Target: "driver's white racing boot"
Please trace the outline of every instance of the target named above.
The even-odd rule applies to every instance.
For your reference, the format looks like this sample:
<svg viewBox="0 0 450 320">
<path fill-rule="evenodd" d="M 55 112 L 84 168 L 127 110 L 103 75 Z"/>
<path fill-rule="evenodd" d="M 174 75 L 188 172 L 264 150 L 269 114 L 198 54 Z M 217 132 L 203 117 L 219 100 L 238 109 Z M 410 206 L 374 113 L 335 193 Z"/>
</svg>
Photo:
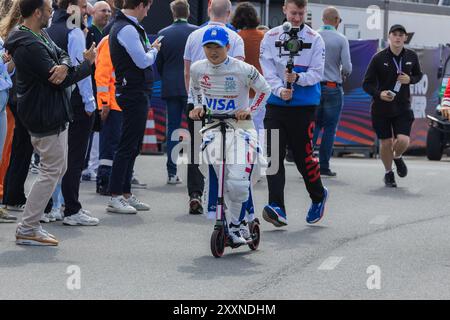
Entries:
<svg viewBox="0 0 450 320">
<path fill-rule="evenodd" d="M 240 232 L 240 225 L 237 225 L 237 226 L 231 223 L 230 222 L 229 231 L 229 237 L 231 240 L 233 244 L 238 245 L 243 244 L 247 244 L 247 242 Z"/>
<path fill-rule="evenodd" d="M 244 220 L 243 220 L 240 225 L 240 233 L 244 239 L 249 240 L 251 240 L 251 234 L 250 232 L 248 223 Z"/>
</svg>

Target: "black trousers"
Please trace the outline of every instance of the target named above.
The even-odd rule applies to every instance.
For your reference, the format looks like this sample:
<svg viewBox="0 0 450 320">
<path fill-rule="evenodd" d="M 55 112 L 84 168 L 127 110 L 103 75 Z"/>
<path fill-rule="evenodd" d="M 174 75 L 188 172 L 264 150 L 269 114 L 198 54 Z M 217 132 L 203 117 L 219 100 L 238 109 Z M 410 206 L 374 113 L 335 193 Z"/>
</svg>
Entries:
<svg viewBox="0 0 450 320">
<path fill-rule="evenodd" d="M 84 106 L 73 106 L 73 110 L 74 114 L 73 118 L 73 122 L 69 124 L 68 139 L 68 157 L 67 170 L 62 180 L 61 188 L 64 199 L 65 207 L 64 216 L 70 216 L 76 214 L 82 207 L 79 201 L 79 194 L 80 180 L 84 164 L 85 157 L 94 119 L 94 115 L 88 116 L 84 109 Z"/>
<path fill-rule="evenodd" d="M 112 194 L 117 195 L 121 195 L 131 193 L 131 182 L 135 161 L 140 152 L 145 131 L 148 114 L 149 96 L 144 92 L 137 92 L 123 94 L 117 97 L 117 101 L 122 110 L 123 119 L 122 126 L 122 130 L 118 147 L 114 157 L 112 169 L 109 184 L 109 189 Z"/>
<path fill-rule="evenodd" d="M 15 107 L 10 107 L 15 119 L 15 124 L 10 161 L 4 180 L 4 189 L 3 204 L 8 205 L 21 205 L 25 204 L 26 200 L 24 189 L 25 182 L 29 171 L 33 149 L 30 136 L 27 130 L 23 125 L 20 119 L 17 115 Z"/>
<path fill-rule="evenodd" d="M 204 178 L 199 169 L 198 160 L 198 156 L 200 148 L 201 140 L 201 136 L 197 129 L 195 131 L 195 123 L 201 123 L 198 121 L 194 121 L 189 118 L 189 113 L 194 107 L 194 105 L 189 103 L 186 108 L 187 114 L 188 127 L 191 139 L 191 151 L 190 158 L 188 166 L 187 180 L 188 192 L 189 196 L 193 196 L 195 194 L 202 195 L 204 188 Z M 200 144 L 196 145 L 195 142 L 200 141 Z"/>
<path fill-rule="evenodd" d="M 308 107 L 282 107 L 267 105 L 267 109 L 264 124 L 267 131 L 267 147 L 269 158 L 271 155 L 271 149 L 272 145 L 278 143 L 279 147 L 278 162 L 279 168 L 276 174 L 268 175 L 269 204 L 275 203 L 285 211 L 284 191 L 285 183 L 285 172 L 284 161 L 286 153 L 286 146 L 289 145 L 292 150 L 295 164 L 303 177 L 306 188 L 312 201 L 316 203 L 322 201 L 324 194 L 324 189 L 321 181 L 319 164 L 316 158 L 313 157 L 313 150 L 312 141 L 314 126 L 314 121 L 315 110 L 314 106 Z M 272 141 L 271 132 L 276 129 L 279 130 L 279 141 Z"/>
</svg>

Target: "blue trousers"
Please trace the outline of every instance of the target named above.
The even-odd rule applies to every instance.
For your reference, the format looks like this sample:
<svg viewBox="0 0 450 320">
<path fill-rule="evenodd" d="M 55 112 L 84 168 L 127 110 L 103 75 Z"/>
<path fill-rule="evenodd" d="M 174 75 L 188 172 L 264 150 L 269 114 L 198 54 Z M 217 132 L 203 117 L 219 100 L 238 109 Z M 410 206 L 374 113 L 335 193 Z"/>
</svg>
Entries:
<svg viewBox="0 0 450 320">
<path fill-rule="evenodd" d="M 120 139 L 122 128 L 123 116 L 121 111 L 111 110 L 103 124 L 99 136 L 99 166 L 97 174 L 97 186 L 100 186 L 105 189 L 108 187 L 110 178 L 111 170 L 113 163 L 114 156 L 118 147 Z"/>
<path fill-rule="evenodd" d="M 172 133 L 176 130 L 181 128 L 181 124 L 182 116 L 185 110 L 187 103 L 187 97 L 177 96 L 179 97 L 172 97 L 165 99 L 167 106 L 167 145 L 167 163 L 166 163 L 168 175 L 171 176 L 175 176 L 177 173 L 177 167 L 176 163 L 177 157 L 172 157 L 172 151 L 174 147 L 178 144 L 178 140 L 172 141 Z"/>
<path fill-rule="evenodd" d="M 326 87 L 327 86 L 322 85 L 321 96 L 321 103 L 316 112 L 316 122 L 313 139 L 313 143 L 315 146 L 320 133 L 323 128 L 323 133 L 319 151 L 320 168 L 325 170 L 329 169 L 329 162 L 332 155 L 335 137 L 343 105 L 343 93 L 341 85 L 335 88 Z"/>
</svg>

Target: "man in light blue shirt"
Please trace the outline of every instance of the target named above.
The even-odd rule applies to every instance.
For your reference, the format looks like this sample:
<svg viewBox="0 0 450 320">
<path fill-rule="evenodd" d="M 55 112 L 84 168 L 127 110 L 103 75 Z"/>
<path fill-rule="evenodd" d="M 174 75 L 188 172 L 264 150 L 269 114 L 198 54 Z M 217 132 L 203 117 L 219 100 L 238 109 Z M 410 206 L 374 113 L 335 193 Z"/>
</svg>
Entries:
<svg viewBox="0 0 450 320">
<path fill-rule="evenodd" d="M 80 180 L 89 139 L 93 124 L 94 118 L 93 113 L 96 108 L 91 76 L 90 76 L 77 83 L 71 94 L 71 104 L 73 115 L 73 121 L 69 124 L 68 141 L 68 149 L 67 170 L 62 180 L 61 187 L 65 205 L 63 224 L 74 226 L 78 225 L 89 226 L 98 224 L 99 220 L 91 216 L 90 212 L 82 208 L 79 198 L 79 194 Z M 86 49 L 86 37 L 84 31 L 86 27 L 82 24 L 83 18 L 86 14 L 87 10 L 87 0 L 59 0 L 58 5 L 58 9 L 54 12 L 51 26 L 47 29 L 48 33 L 52 39 L 58 46 L 69 54 L 72 64 L 75 66 L 79 65 L 84 59 L 83 54 Z"/>
<path fill-rule="evenodd" d="M 333 7 L 329 7 L 323 10 L 323 19 L 324 25 L 320 28 L 319 32 L 322 37 L 325 44 L 325 60 L 324 75 L 321 81 L 321 102 L 316 114 L 316 125 L 313 139 L 313 143 L 316 144 L 319 135 L 323 128 L 322 139 L 320 145 L 319 157 L 320 161 L 320 175 L 335 177 L 336 173 L 331 170 L 329 162 L 332 154 L 336 132 L 343 106 L 343 89 L 342 87 L 343 79 L 351 74 L 352 70 L 352 65 L 350 57 L 349 43 L 345 36 L 336 30 L 342 21 L 337 9 Z"/>
<path fill-rule="evenodd" d="M 149 47 L 148 51 L 145 50 L 141 42 L 139 34 L 136 30 L 136 28 L 131 25 L 127 25 L 117 34 L 117 38 L 121 46 L 123 46 L 135 64 L 138 68 L 143 70 L 151 66 L 155 63 L 158 51 L 157 47 Z M 135 17 L 126 15 L 126 17 L 138 25 L 145 32 L 144 28 L 140 25 L 138 19 Z M 150 45 L 147 42 L 146 45 Z"/>
<path fill-rule="evenodd" d="M 86 40 L 84 32 L 79 28 L 74 28 L 68 35 L 68 53 L 74 66 L 79 65 L 82 60 L 83 62 L 83 53 L 86 49 Z M 91 76 L 90 76 L 78 82 L 77 85 L 81 94 L 85 112 L 90 116 L 94 112 L 96 108 L 95 98 L 93 94 L 92 81 Z"/>
</svg>

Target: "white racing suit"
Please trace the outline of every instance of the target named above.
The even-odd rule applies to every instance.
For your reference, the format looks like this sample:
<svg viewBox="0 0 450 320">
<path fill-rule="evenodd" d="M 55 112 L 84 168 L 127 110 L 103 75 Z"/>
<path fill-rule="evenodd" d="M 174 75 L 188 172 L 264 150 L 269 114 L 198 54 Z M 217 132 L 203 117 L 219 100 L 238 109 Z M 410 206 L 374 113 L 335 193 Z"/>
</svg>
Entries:
<svg viewBox="0 0 450 320">
<path fill-rule="evenodd" d="M 204 102 L 208 113 L 217 114 L 234 114 L 238 110 L 247 110 L 254 114 L 263 106 L 270 95 L 270 87 L 255 67 L 229 56 L 226 61 L 219 65 L 213 65 L 207 60 L 198 61 L 191 66 L 190 90 L 194 100 L 195 108 L 203 108 Z M 251 194 L 251 182 L 252 172 L 258 158 L 259 149 L 256 131 L 251 120 L 227 120 L 230 126 L 226 134 L 226 162 L 224 180 L 224 194 L 227 220 L 237 226 L 246 217 L 246 213 L 251 214 L 246 220 L 253 221 L 253 202 Z M 218 176 L 220 169 L 222 138 L 219 128 L 204 130 L 213 124 L 208 124 L 202 130 L 203 135 L 202 152 L 200 170 L 206 179 L 204 201 L 209 217 L 215 217 L 218 193 Z M 250 107 L 248 97 L 249 87 L 256 91 L 256 95 Z"/>
</svg>

